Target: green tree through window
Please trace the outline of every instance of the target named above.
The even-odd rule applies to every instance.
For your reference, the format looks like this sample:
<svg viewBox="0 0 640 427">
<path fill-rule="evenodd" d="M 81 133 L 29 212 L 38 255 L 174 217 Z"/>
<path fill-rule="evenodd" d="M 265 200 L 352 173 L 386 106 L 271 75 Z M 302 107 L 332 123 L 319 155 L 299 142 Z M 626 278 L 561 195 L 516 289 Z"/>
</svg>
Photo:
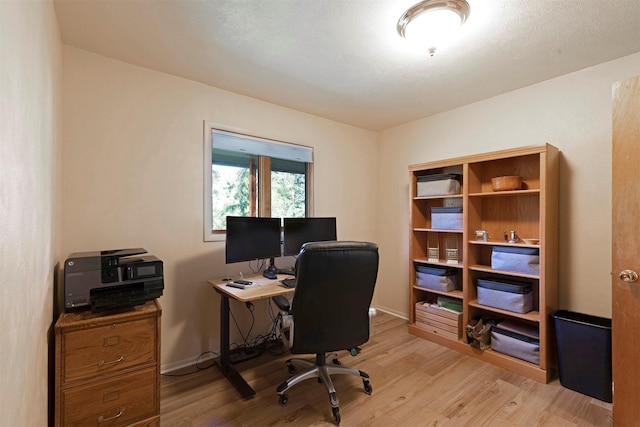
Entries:
<svg viewBox="0 0 640 427">
<path fill-rule="evenodd" d="M 226 226 L 226 216 L 250 216 L 249 179 L 249 168 L 244 168 L 212 164 L 212 229 L 217 230 L 224 230 Z"/>
<path fill-rule="evenodd" d="M 210 202 L 211 228 L 213 232 L 226 230 L 226 216 L 306 217 L 308 213 L 309 205 L 309 177 L 312 152 L 309 148 L 234 134 L 222 131 L 212 130 L 211 165 L 211 197 Z"/>
</svg>

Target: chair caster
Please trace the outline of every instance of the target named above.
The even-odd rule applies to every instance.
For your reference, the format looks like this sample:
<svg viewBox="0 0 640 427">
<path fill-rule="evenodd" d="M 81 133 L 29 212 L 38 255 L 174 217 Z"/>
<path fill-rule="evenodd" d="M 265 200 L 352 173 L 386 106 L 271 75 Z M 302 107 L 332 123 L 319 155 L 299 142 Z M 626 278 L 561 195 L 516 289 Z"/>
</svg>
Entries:
<svg viewBox="0 0 640 427">
<path fill-rule="evenodd" d="M 335 424 L 338 425 L 340 424 L 341 419 L 339 409 L 338 407 L 332 407 L 332 411 L 334 419 Z"/>
<path fill-rule="evenodd" d="M 370 395 L 372 392 L 372 386 L 371 386 L 369 381 L 367 380 L 363 380 L 364 392 L 368 395 Z"/>
<path fill-rule="evenodd" d="M 283 394 L 279 396 L 279 404 L 282 406 L 286 405 L 288 402 L 288 396 L 287 394 Z"/>
</svg>

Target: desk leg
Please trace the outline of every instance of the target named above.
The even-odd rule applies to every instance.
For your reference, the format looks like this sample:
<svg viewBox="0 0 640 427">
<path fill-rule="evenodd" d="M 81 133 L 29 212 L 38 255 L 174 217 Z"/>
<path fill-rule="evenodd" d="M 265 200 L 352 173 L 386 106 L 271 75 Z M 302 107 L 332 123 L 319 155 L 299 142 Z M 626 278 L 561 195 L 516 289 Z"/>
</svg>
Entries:
<svg viewBox="0 0 640 427">
<path fill-rule="evenodd" d="M 227 379 L 228 379 L 246 400 L 255 396 L 255 392 L 239 373 L 234 368 L 230 361 L 229 348 L 230 345 L 229 340 L 230 322 L 229 309 L 229 298 L 227 295 L 220 293 L 221 298 L 220 313 L 220 357 L 217 364 Z"/>
</svg>

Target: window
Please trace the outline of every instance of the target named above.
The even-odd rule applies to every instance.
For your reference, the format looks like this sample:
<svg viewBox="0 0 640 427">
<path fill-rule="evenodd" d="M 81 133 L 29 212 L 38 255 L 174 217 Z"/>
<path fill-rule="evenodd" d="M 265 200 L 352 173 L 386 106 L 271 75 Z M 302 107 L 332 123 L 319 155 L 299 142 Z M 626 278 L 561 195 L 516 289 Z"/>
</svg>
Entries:
<svg viewBox="0 0 640 427">
<path fill-rule="evenodd" d="M 311 148 L 249 136 L 225 130 L 205 124 L 204 152 L 205 191 L 204 202 L 205 210 L 204 241 L 224 239 L 226 216 L 295 217 L 304 217 L 310 214 L 311 205 L 310 182 L 313 152 Z"/>
</svg>

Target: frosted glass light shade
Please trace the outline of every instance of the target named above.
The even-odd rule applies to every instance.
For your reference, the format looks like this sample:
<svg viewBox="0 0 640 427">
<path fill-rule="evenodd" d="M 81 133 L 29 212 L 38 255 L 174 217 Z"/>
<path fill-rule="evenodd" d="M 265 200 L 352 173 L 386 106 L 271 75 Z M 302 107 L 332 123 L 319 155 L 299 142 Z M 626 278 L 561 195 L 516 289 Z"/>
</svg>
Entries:
<svg viewBox="0 0 640 427">
<path fill-rule="evenodd" d="M 428 50 L 432 56 L 437 48 L 441 48 L 452 41 L 455 37 L 460 27 L 467 20 L 470 10 L 467 0 L 423 0 L 410 8 L 399 18 L 397 25 L 397 30 L 400 35 L 408 40 L 417 44 Z"/>
<path fill-rule="evenodd" d="M 454 37 L 461 24 L 461 19 L 458 14 L 450 10 L 441 9 L 427 12 L 420 14 L 409 23 L 405 31 L 405 38 L 413 42 L 419 43 L 428 48 L 437 48 L 443 46 Z"/>
</svg>

